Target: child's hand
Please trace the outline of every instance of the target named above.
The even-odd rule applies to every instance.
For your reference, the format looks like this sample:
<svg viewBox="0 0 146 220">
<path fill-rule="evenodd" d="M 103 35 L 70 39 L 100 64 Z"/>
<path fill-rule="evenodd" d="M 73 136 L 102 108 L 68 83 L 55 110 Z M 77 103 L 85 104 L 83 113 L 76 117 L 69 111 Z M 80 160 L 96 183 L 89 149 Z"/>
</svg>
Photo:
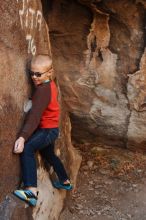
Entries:
<svg viewBox="0 0 146 220">
<path fill-rule="evenodd" d="M 13 152 L 17 154 L 18 153 L 22 153 L 23 152 L 25 139 L 23 137 L 19 137 L 16 141 L 14 147 L 14 151 Z"/>
</svg>

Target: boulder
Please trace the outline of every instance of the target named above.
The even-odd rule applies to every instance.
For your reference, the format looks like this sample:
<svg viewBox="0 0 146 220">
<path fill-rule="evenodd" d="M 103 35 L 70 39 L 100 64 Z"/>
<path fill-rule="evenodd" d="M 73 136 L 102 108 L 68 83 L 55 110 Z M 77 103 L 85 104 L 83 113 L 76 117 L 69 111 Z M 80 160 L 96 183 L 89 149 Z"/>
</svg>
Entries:
<svg viewBox="0 0 146 220">
<path fill-rule="evenodd" d="M 50 39 L 54 61 L 54 65 L 59 81 L 64 101 L 70 114 L 72 129 L 72 137 L 77 143 L 94 142 L 100 142 L 103 144 L 109 144 L 126 148 L 127 147 L 133 149 L 133 145 L 137 150 L 144 149 L 146 140 L 145 131 L 146 124 L 144 102 L 145 93 L 144 85 L 145 81 L 143 80 L 144 76 L 145 42 L 145 1 L 138 0 L 134 2 L 130 0 L 115 1 L 97 0 L 93 1 L 89 0 L 72 1 L 60 0 L 58 1 L 51 1 L 47 6 L 47 10 L 44 9 L 45 18 L 49 26 Z M 140 110 L 140 105 L 142 105 L 143 110 Z"/>
</svg>

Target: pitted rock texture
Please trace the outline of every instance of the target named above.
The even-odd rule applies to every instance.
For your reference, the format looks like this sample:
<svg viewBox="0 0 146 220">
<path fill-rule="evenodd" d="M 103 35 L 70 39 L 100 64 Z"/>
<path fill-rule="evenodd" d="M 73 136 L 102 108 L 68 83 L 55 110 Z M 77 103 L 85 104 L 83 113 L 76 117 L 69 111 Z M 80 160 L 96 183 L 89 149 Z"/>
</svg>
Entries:
<svg viewBox="0 0 146 220">
<path fill-rule="evenodd" d="M 63 96 L 67 109 L 70 113 L 72 128 L 72 137 L 77 142 L 100 142 L 118 146 L 140 149 L 145 147 L 146 135 L 145 137 L 146 118 L 144 105 L 145 101 L 144 75 L 145 69 L 144 65 L 145 53 L 145 19 L 146 15 L 145 8 L 145 1 L 140 1 L 124 0 L 120 1 L 108 0 L 97 0 L 93 1 L 87 0 L 74 1 L 61 0 L 50 1 L 49 4 L 42 0 L 46 20 L 49 26 L 49 30 L 55 69 L 58 77 Z"/>
<path fill-rule="evenodd" d="M 9 194 L 3 202 L 1 203 L 0 208 L 0 219 L 3 220 L 10 220 L 8 219 L 15 220 L 19 220 L 21 217 L 21 220 L 33 220 L 32 213 L 32 209 L 27 205 L 23 202 L 19 200 L 15 197 L 14 196 Z"/>
</svg>

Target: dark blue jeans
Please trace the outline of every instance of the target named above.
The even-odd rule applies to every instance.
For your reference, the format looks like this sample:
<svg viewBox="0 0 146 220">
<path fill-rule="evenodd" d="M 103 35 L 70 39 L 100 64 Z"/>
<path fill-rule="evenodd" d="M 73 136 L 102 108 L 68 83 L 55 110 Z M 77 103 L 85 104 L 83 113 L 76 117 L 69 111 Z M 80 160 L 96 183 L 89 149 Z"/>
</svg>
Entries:
<svg viewBox="0 0 146 220">
<path fill-rule="evenodd" d="M 42 155 L 50 165 L 52 165 L 60 181 L 64 181 L 68 179 L 68 177 L 63 165 L 59 158 L 55 155 L 54 150 L 55 139 L 57 138 L 59 133 L 59 129 L 57 128 L 39 128 L 28 140 L 25 144 L 24 149 L 24 150 L 20 155 L 21 164 L 22 170 L 22 174 L 23 182 L 25 187 L 31 186 L 33 187 L 37 187 L 37 172 L 35 156 L 35 153 L 38 149 Z"/>
</svg>

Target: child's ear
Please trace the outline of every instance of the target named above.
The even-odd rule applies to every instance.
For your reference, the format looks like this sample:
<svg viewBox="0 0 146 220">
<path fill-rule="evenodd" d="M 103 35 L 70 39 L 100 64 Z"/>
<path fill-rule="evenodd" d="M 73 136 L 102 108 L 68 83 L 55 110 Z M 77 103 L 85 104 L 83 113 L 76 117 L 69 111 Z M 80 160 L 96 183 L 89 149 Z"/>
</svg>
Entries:
<svg viewBox="0 0 146 220">
<path fill-rule="evenodd" d="M 51 80 L 52 80 L 52 74 L 49 72 L 47 75 L 48 79 Z"/>
<path fill-rule="evenodd" d="M 55 70 L 51 69 L 48 74 L 50 75 L 48 76 L 53 76 L 54 72 L 54 71 Z"/>
<path fill-rule="evenodd" d="M 54 73 L 53 67 L 50 71 L 50 74 L 53 75 Z"/>
</svg>

